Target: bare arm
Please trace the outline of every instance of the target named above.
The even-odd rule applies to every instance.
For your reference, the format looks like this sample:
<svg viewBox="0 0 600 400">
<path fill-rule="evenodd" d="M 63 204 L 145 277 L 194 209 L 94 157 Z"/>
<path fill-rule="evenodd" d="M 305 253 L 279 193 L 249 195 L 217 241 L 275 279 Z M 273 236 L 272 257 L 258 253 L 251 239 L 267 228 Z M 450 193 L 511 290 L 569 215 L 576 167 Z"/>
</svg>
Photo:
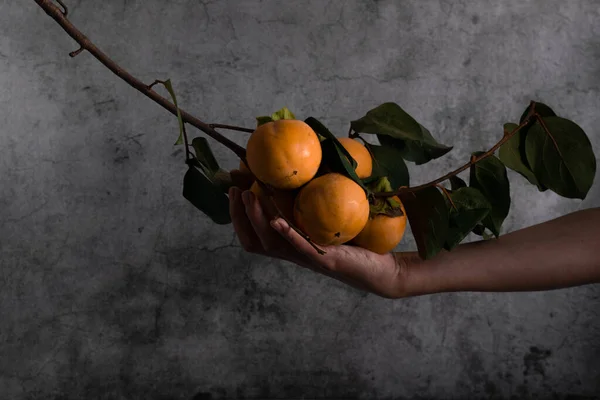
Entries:
<svg viewBox="0 0 600 400">
<path fill-rule="evenodd" d="M 406 272 L 406 296 L 455 291 L 522 291 L 547 290 L 600 282 L 600 207 L 571 213 L 553 220 L 506 234 L 497 239 L 464 244 L 449 252 L 443 252 L 433 259 L 426 261 L 419 260 L 414 253 L 395 253 L 399 263 Z"/>
<path fill-rule="evenodd" d="M 444 251 L 432 259 L 424 261 L 419 258 L 416 252 L 376 254 L 355 246 L 326 246 L 326 255 L 321 255 L 281 219 L 271 219 L 251 192 L 234 188 L 230 190 L 230 207 L 234 227 L 242 245 L 247 251 L 286 260 L 356 287 L 387 298 L 395 298 L 454 291 L 494 291 L 499 292 L 545 290 L 600 282 L 600 208 L 580 211 L 546 222 L 503 235 L 498 239 L 462 244 L 450 252 Z"/>
</svg>

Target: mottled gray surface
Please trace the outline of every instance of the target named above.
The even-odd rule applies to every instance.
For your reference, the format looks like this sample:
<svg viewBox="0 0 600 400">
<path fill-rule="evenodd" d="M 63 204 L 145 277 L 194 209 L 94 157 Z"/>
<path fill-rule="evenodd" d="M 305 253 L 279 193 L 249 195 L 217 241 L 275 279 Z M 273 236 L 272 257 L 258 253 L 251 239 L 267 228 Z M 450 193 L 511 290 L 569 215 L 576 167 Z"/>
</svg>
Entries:
<svg viewBox="0 0 600 400">
<path fill-rule="evenodd" d="M 392 301 L 360 293 L 337 282 L 281 262 L 243 253 L 230 226 L 215 226 L 181 197 L 182 155 L 173 145 L 178 130 L 175 118 L 133 90 L 85 53 L 73 60 L 66 54 L 78 47 L 33 1 L 1 0 L 0 15 L 0 399 L 184 399 L 235 398 L 453 398 L 592 397 L 600 393 L 600 287 L 591 286 L 541 293 L 499 294 L 444 294 Z M 323 1 L 64 0 L 71 6 L 71 19 L 117 61 L 145 81 L 172 78 L 181 104 L 204 120 L 252 126 L 254 117 L 287 105 L 300 117 L 314 115 L 343 136 L 350 120 L 385 101 L 397 101 L 445 143 L 456 145 L 450 154 L 423 167 L 411 168 L 413 183 L 429 180 L 465 161 L 471 151 L 485 149 L 498 139 L 504 122 L 516 120 L 530 99 L 544 101 L 585 128 L 600 155 L 600 1 L 479 1 Z M 566 200 L 548 192 L 540 193 L 511 171 L 513 205 L 503 231 L 512 231 L 577 210 L 600 205 L 598 178 L 586 201 Z M 238 164 L 229 150 L 217 145 L 216 154 L 228 169 Z M 415 248 L 409 234 L 401 249 Z M 230 134 L 244 144 L 244 134 Z"/>
</svg>

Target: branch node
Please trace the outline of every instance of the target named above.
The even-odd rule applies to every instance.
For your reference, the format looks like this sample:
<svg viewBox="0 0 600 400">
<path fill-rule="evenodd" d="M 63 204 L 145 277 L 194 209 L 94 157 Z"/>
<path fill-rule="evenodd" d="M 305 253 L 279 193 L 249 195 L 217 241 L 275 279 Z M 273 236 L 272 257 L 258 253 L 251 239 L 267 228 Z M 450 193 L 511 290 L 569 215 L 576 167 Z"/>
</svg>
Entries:
<svg viewBox="0 0 600 400">
<path fill-rule="evenodd" d="M 449 192 L 445 187 L 440 184 L 436 184 L 435 186 L 439 188 L 447 198 L 454 209 L 458 211 L 457 207 L 453 201 Z"/>
<path fill-rule="evenodd" d="M 56 1 L 62 8 L 61 13 L 62 11 L 63 16 L 66 17 L 68 16 L 68 12 L 69 12 L 68 8 L 64 3 L 64 2 L 60 0 L 56 0 Z"/>
<path fill-rule="evenodd" d="M 154 82 L 147 86 L 147 87 L 148 90 L 152 90 L 155 85 L 160 84 L 165 84 L 165 82 L 161 80 L 155 80 Z"/>
<path fill-rule="evenodd" d="M 73 58 L 80 54 L 81 53 L 85 50 L 84 47 L 80 47 L 79 49 L 71 52 L 69 54 L 70 57 Z"/>
</svg>

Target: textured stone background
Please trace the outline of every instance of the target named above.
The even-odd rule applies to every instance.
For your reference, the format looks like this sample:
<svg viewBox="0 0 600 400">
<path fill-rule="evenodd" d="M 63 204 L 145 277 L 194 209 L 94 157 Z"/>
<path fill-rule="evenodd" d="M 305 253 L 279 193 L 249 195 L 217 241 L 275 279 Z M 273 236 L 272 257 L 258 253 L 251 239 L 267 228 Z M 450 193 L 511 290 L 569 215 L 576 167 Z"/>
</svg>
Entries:
<svg viewBox="0 0 600 400">
<path fill-rule="evenodd" d="M 181 197 L 182 153 L 172 145 L 178 132 L 176 119 L 122 82 L 86 53 L 73 60 L 66 54 L 78 47 L 33 1 L 1 0 L 0 19 L 0 399 L 90 399 L 329 398 L 521 398 L 525 397 L 590 398 L 600 394 L 600 286 L 591 286 L 541 293 L 493 294 L 455 293 L 392 301 L 363 294 L 327 278 L 284 263 L 243 253 L 230 226 L 215 226 Z M 145 81 L 172 78 L 182 106 L 207 121 L 252 126 L 254 117 L 287 105 L 301 117 L 315 115 L 343 136 L 350 120 L 385 101 L 398 102 L 454 150 L 442 159 L 412 170 L 412 183 L 426 181 L 465 161 L 471 151 L 488 148 L 498 139 L 504 122 L 515 121 L 531 98 L 546 102 L 584 127 L 600 155 L 600 1 L 529 0 L 481 1 L 323 1 L 68 0 L 72 20 L 112 57 Z M 511 231 L 577 210 L 600 205 L 600 185 L 597 181 L 585 201 L 569 200 L 538 191 L 511 172 L 512 209 L 503 230 Z M 228 149 L 216 146 L 217 156 L 228 169 L 238 164 Z M 400 248 L 415 248 L 409 237 Z M 230 134 L 244 144 L 244 134 Z"/>
</svg>

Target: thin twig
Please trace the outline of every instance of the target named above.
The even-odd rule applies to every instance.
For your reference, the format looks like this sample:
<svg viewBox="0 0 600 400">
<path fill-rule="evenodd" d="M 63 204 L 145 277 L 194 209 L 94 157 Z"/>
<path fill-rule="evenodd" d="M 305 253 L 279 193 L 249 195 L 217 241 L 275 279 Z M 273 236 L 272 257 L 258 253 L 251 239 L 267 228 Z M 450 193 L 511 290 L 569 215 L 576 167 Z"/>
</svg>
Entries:
<svg viewBox="0 0 600 400">
<path fill-rule="evenodd" d="M 450 194 L 446 188 L 440 184 L 437 184 L 434 186 L 438 187 L 442 191 L 449 201 L 454 209 L 457 210 L 458 210 L 455 204 L 452 199 Z"/>
<path fill-rule="evenodd" d="M 73 51 L 69 53 L 69 56 L 73 58 L 80 54 L 81 53 L 85 50 L 83 47 L 81 47 L 77 50 Z"/>
<path fill-rule="evenodd" d="M 427 183 L 421 185 L 410 187 L 400 188 L 394 192 L 380 192 L 372 194 L 376 197 L 388 197 L 391 195 L 399 195 L 402 193 L 413 192 L 432 186 L 434 186 L 452 177 L 469 168 L 474 164 L 490 156 L 519 131 L 527 125 L 529 124 L 532 117 L 530 116 L 516 128 L 512 131 L 504 134 L 503 138 L 490 149 L 479 156 L 471 156 L 470 161 L 459 168 L 439 178 Z"/>
<path fill-rule="evenodd" d="M 174 104 L 154 91 L 147 85 L 132 75 L 121 67 L 98 48 L 80 31 L 67 19 L 65 15 L 67 10 L 62 2 L 58 2 L 64 7 L 64 11 L 60 9 L 50 0 L 34 0 L 38 5 L 64 29 L 82 48 L 86 50 L 115 74 L 136 89 L 151 99 L 176 116 L 177 116 L 177 109 Z M 227 138 L 199 119 L 180 109 L 181 114 L 183 121 L 188 123 L 201 130 L 209 136 L 230 149 L 240 158 L 244 158 L 246 152 L 244 148 L 231 140 Z"/>
<path fill-rule="evenodd" d="M 67 17 L 68 15 L 68 11 L 69 11 L 66 5 L 60 0 L 56 0 L 56 2 L 64 9 L 61 11 L 64 17 Z"/>
<path fill-rule="evenodd" d="M 218 128 L 231 130 L 245 132 L 250 133 L 254 133 L 255 129 L 240 127 L 231 125 L 223 124 L 210 124 L 208 125 L 212 128 Z"/>
<path fill-rule="evenodd" d="M 278 206 L 275 200 L 274 196 L 274 192 L 273 188 L 258 179 L 256 181 L 261 188 L 266 194 L 277 211 L 280 217 L 285 220 L 289 227 L 293 229 L 297 233 L 304 239 L 316 250 L 318 254 L 323 255 L 327 253 L 320 248 L 311 240 L 309 236 L 304 233 L 291 222 L 284 214 Z"/>
</svg>

